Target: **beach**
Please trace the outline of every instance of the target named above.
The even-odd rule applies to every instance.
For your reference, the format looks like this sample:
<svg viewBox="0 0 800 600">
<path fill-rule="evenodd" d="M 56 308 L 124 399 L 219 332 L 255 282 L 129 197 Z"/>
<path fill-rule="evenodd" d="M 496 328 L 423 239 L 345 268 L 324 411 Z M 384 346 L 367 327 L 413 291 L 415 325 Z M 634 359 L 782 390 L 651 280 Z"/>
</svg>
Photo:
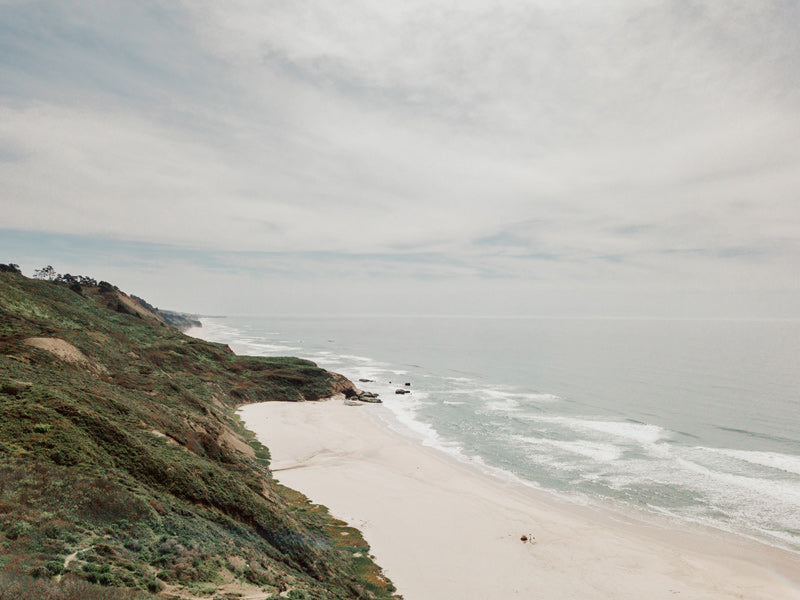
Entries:
<svg viewBox="0 0 800 600">
<path fill-rule="evenodd" d="M 390 429 L 388 409 L 380 405 L 346 406 L 341 397 L 319 402 L 289 403 L 272 402 L 247 406 L 239 411 L 248 428 L 271 450 L 273 475 L 282 483 L 307 495 L 311 501 L 327 506 L 333 515 L 361 529 L 378 562 L 406 600 L 527 598 L 626 599 L 800 599 L 800 561 L 797 555 L 729 534 L 681 525 L 636 520 L 602 509 L 576 505 L 512 481 L 496 478 Z"/>
</svg>

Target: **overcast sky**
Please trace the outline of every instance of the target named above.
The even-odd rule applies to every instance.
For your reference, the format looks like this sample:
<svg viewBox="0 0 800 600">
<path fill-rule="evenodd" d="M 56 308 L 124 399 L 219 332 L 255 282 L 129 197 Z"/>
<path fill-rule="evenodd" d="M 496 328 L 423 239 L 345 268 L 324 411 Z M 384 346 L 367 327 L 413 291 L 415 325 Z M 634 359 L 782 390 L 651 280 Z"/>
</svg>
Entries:
<svg viewBox="0 0 800 600">
<path fill-rule="evenodd" d="M 513 1 L 192 1 L 0 1 L 0 262 L 17 262 L 27 274 L 44 265 L 106 279 L 165 308 L 223 314 L 335 313 L 800 317 L 800 2 L 713 0 Z"/>
</svg>

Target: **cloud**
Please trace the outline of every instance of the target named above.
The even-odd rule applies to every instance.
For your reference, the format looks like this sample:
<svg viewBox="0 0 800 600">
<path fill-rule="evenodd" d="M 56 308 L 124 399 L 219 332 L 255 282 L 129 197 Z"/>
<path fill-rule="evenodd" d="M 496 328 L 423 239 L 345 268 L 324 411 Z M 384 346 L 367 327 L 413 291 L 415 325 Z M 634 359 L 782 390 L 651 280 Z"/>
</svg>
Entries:
<svg viewBox="0 0 800 600">
<path fill-rule="evenodd" d="M 797 293 L 800 170 L 799 43 L 794 27 L 800 8 L 781 2 L 616 1 L 599 5 L 569 2 L 420 2 L 232 2 L 140 3 L 90 2 L 68 7 L 48 1 L 0 2 L 0 186 L 6 230 L 132 242 L 131 253 L 145 253 L 143 245 L 203 269 L 217 263 L 240 275 L 319 279 L 332 272 L 350 285 L 381 285 L 395 292 L 413 284 L 431 290 L 432 281 L 461 281 L 465 290 L 490 285 L 526 295 L 545 289 L 618 291 L 620 298 L 634 289 L 743 291 L 764 287 Z"/>
</svg>

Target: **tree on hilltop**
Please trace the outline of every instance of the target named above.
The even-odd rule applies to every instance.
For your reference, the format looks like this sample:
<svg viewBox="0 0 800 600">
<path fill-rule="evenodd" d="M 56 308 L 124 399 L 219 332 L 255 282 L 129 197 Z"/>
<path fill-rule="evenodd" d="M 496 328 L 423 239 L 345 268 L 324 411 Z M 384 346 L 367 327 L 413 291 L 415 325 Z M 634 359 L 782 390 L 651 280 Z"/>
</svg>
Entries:
<svg viewBox="0 0 800 600">
<path fill-rule="evenodd" d="M 51 281 L 55 280 L 59 276 L 51 265 L 47 265 L 47 266 L 40 269 L 34 270 L 33 277 L 36 279 Z"/>
<path fill-rule="evenodd" d="M 21 270 L 18 264 L 11 263 L 6 264 L 0 264 L 0 272 L 7 272 L 12 273 L 21 274 Z"/>
</svg>

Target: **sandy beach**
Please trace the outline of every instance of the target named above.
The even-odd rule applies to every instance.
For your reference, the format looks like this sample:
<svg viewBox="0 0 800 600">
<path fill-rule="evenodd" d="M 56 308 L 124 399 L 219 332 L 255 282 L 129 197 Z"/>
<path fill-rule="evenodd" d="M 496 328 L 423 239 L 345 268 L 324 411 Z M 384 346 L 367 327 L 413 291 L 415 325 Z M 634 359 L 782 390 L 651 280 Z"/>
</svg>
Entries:
<svg viewBox="0 0 800 600">
<path fill-rule="evenodd" d="M 787 600 L 800 599 L 800 556 L 726 534 L 636 521 L 604 510 L 576 506 L 537 490 L 487 475 L 389 429 L 387 408 L 380 405 L 346 406 L 340 398 L 322 402 L 257 404 L 240 410 L 245 423 L 271 451 L 274 476 L 281 482 L 306 494 L 314 502 L 328 506 L 333 514 L 362 530 L 377 560 L 406 600 L 538 598 L 555 599 L 708 599 Z M 535 538 L 523 543 L 522 535 Z"/>
</svg>

